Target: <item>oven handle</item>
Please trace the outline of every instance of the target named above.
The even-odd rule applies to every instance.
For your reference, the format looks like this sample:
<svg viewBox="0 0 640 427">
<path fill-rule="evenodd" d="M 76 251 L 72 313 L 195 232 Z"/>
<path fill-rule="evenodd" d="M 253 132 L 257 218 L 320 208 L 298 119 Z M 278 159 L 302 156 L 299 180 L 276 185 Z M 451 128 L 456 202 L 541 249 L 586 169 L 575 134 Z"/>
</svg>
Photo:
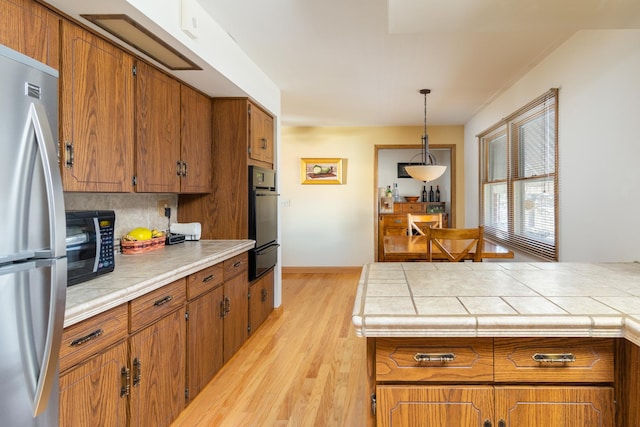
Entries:
<svg viewBox="0 0 640 427">
<path fill-rule="evenodd" d="M 263 255 L 267 253 L 273 251 L 271 250 L 276 249 L 281 245 L 277 243 L 273 244 L 271 244 L 264 248 L 260 250 L 256 250 L 256 255 Z"/>
<path fill-rule="evenodd" d="M 258 197 L 265 196 L 280 196 L 280 194 L 278 193 L 273 192 L 261 193 L 256 192 L 256 196 Z"/>
</svg>

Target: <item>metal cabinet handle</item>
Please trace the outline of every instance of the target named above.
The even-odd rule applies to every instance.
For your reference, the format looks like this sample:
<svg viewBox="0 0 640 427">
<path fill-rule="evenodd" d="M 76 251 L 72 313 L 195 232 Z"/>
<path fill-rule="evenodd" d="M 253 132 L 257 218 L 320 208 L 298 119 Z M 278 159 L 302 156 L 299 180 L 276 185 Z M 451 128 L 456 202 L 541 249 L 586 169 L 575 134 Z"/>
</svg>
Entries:
<svg viewBox="0 0 640 427">
<path fill-rule="evenodd" d="M 169 302 L 174 298 L 170 295 L 154 302 L 154 306 L 160 306 L 165 304 Z"/>
<path fill-rule="evenodd" d="M 130 393 L 130 384 L 129 386 L 130 378 L 130 371 L 126 367 L 122 367 L 121 372 L 121 388 L 120 397 L 122 398 L 127 397 Z"/>
<path fill-rule="evenodd" d="M 225 297 L 225 315 L 229 313 L 230 313 L 231 308 L 230 305 L 230 299 L 229 297 Z"/>
<path fill-rule="evenodd" d="M 262 289 L 261 301 L 264 302 L 266 302 L 268 297 L 268 291 L 266 289 Z"/>
<path fill-rule="evenodd" d="M 262 143 L 261 146 L 262 149 L 267 149 L 267 138 L 264 137 L 260 139 L 261 143 Z"/>
<path fill-rule="evenodd" d="M 68 170 L 74 166 L 74 148 L 73 143 L 69 141 L 65 141 L 65 154 L 66 152 L 65 158 L 66 158 L 65 162 L 65 166 Z"/>
<path fill-rule="evenodd" d="M 225 299 L 224 299 L 220 301 L 220 317 L 224 319 L 226 317 L 225 304 Z"/>
<path fill-rule="evenodd" d="M 418 362 L 449 362 L 453 361 L 456 357 L 454 353 L 437 353 L 433 354 L 423 353 L 416 353 L 414 356 L 414 360 Z"/>
<path fill-rule="evenodd" d="M 215 277 L 215 275 L 213 274 L 209 275 L 207 277 L 203 278 L 202 282 L 205 283 L 210 281 L 214 279 Z"/>
<path fill-rule="evenodd" d="M 539 363 L 568 363 L 576 361 L 576 357 L 571 353 L 546 354 L 537 353 L 532 356 L 533 360 Z"/>
<path fill-rule="evenodd" d="M 78 338 L 72 341 L 70 344 L 71 347 L 79 346 L 91 340 L 100 336 L 104 333 L 103 329 L 99 329 L 83 337 Z"/>
<path fill-rule="evenodd" d="M 233 268 L 237 268 L 242 265 L 242 261 L 238 261 L 233 264 Z"/>
<path fill-rule="evenodd" d="M 187 168 L 188 166 L 186 162 L 182 162 L 182 177 L 186 177 L 187 175 Z"/>
<path fill-rule="evenodd" d="M 135 358 L 133 362 L 134 373 L 133 376 L 133 381 L 132 383 L 135 388 L 140 383 L 141 379 L 141 361 L 137 358 Z"/>
</svg>

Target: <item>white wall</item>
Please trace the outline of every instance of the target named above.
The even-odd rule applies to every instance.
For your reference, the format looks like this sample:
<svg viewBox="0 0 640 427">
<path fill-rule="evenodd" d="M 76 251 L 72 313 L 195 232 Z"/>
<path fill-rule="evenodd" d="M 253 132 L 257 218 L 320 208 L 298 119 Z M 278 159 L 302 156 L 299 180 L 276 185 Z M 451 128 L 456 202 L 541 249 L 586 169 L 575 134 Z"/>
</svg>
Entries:
<svg viewBox="0 0 640 427">
<path fill-rule="evenodd" d="M 284 127 L 282 132 L 280 165 L 278 171 L 279 177 L 282 259 L 283 267 L 307 267 L 358 266 L 374 261 L 377 242 L 375 241 L 377 190 L 374 183 L 376 172 L 374 162 L 376 145 L 419 144 L 422 130 L 419 126 L 407 127 Z M 347 158 L 346 181 L 345 185 L 302 185 L 300 177 L 300 158 L 323 158 Z M 463 126 L 435 126 L 429 128 L 430 144 L 456 145 L 456 164 L 462 165 Z M 463 210 L 464 204 L 464 189 L 458 188 L 456 194 L 456 206 Z M 459 165 L 456 169 L 456 183 L 464 182 L 464 169 Z"/>
<path fill-rule="evenodd" d="M 552 87 L 560 87 L 559 96 L 559 233 L 558 240 L 560 261 L 640 261 L 640 200 L 637 196 L 640 180 L 640 30 L 594 30 L 579 32 L 552 53 L 522 79 L 468 122 L 465 127 L 465 152 L 466 224 L 474 225 L 478 224 L 478 144 L 476 135 Z"/>
</svg>

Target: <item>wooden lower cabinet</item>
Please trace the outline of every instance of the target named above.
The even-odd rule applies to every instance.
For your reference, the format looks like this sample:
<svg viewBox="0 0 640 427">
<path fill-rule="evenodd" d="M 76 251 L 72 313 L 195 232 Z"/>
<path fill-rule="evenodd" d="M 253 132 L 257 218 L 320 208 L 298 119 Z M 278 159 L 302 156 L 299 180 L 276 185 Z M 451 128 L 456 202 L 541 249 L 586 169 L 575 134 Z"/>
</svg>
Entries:
<svg viewBox="0 0 640 427">
<path fill-rule="evenodd" d="M 223 365 L 223 321 L 221 303 L 224 297 L 223 287 L 219 286 L 209 292 L 196 298 L 188 303 L 188 314 L 187 332 L 188 342 L 187 346 L 188 358 L 187 364 L 188 370 L 187 374 L 188 380 L 188 401 L 192 400 L 214 376 Z"/>
<path fill-rule="evenodd" d="M 257 280 L 250 284 L 249 291 L 249 333 L 252 334 L 266 319 L 273 310 L 274 306 L 274 270 L 271 269 Z"/>
<path fill-rule="evenodd" d="M 376 426 L 442 426 L 515 427 L 570 426 L 609 427 L 627 425 L 616 423 L 616 399 L 613 385 L 619 383 L 614 372 L 615 341 L 611 339 L 581 338 L 369 338 L 368 348 L 371 388 L 375 395 Z M 634 416 L 626 411 L 628 420 Z"/>
<path fill-rule="evenodd" d="M 495 390 L 496 425 L 507 427 L 512 426 L 527 427 L 550 426 L 614 427 L 614 392 L 612 387 L 602 386 L 534 386 L 529 387 L 515 386 L 497 386 Z"/>
<path fill-rule="evenodd" d="M 386 385 L 377 387 L 377 427 L 441 426 L 472 427 L 483 427 L 485 422 L 493 420 L 494 416 L 493 412 L 494 406 L 493 388 L 489 386 L 449 386 L 451 387 Z"/>
<path fill-rule="evenodd" d="M 91 358 L 60 375 L 60 411 L 59 418 L 61 427 L 84 426 L 104 426 L 127 427 L 127 415 L 126 374 L 121 371 L 127 367 L 127 342 L 125 340 Z"/>
<path fill-rule="evenodd" d="M 130 426 L 135 427 L 141 427 L 152 426 L 156 427 L 169 426 L 185 407 L 185 377 L 186 373 L 185 342 L 186 329 L 185 324 L 185 310 L 183 306 L 178 310 L 145 328 L 131 336 L 130 341 L 131 348 L 130 359 L 131 373 L 130 412 L 131 417 Z"/>
</svg>

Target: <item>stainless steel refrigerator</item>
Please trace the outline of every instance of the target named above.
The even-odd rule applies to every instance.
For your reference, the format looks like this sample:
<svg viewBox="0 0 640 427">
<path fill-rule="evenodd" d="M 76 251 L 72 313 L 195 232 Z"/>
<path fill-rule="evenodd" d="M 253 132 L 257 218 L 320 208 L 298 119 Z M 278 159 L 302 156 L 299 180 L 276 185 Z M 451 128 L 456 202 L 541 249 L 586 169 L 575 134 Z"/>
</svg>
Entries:
<svg viewBox="0 0 640 427">
<path fill-rule="evenodd" d="M 63 194 L 56 149 L 57 132 L 58 74 L 56 70 L 0 45 L 0 398 L 0 426 L 57 426 L 59 409 L 58 372 L 58 357 L 63 326 L 66 292 L 66 277 L 65 216 Z"/>
</svg>

